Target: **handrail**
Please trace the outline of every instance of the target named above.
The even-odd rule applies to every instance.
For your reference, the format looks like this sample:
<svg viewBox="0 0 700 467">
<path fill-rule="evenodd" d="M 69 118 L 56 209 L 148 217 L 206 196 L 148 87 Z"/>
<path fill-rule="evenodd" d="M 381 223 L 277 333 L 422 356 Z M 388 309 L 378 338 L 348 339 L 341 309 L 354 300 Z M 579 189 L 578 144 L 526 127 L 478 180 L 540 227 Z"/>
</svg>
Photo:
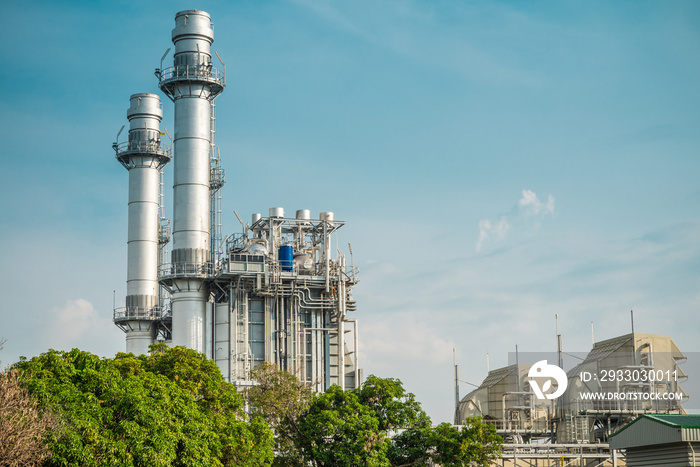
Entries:
<svg viewBox="0 0 700 467">
<path fill-rule="evenodd" d="M 210 82 L 215 82 L 225 87 L 225 77 L 224 72 L 210 65 L 182 65 L 170 67 L 158 70 L 157 74 L 161 84 L 180 79 L 190 80 L 192 79 L 203 80 Z"/>
<path fill-rule="evenodd" d="M 158 273 L 159 278 L 188 277 L 202 277 L 207 278 L 213 276 L 214 268 L 212 262 L 197 263 L 180 262 L 176 263 L 166 263 L 159 266 Z"/>
<path fill-rule="evenodd" d="M 146 140 L 148 141 L 139 140 L 137 141 L 125 141 L 121 143 L 115 143 L 113 147 L 118 157 L 128 154 L 136 154 L 141 153 L 152 154 L 156 154 L 169 157 L 171 152 L 170 146 L 164 144 L 157 140 Z"/>
<path fill-rule="evenodd" d="M 148 307 L 136 307 L 132 306 L 130 307 L 122 307 L 114 308 L 113 313 L 113 321 L 118 322 L 118 321 L 141 320 L 149 320 L 153 321 L 161 319 L 164 311 L 160 306 Z"/>
</svg>

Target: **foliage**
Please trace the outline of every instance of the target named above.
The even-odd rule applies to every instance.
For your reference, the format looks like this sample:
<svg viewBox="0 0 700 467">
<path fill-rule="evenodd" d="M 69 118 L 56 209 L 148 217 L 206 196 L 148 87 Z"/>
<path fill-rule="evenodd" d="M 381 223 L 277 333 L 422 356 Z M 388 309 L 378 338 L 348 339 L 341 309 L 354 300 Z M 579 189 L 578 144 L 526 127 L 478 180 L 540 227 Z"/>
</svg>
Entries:
<svg viewBox="0 0 700 467">
<path fill-rule="evenodd" d="M 493 460 L 500 456 L 503 440 L 500 436 L 496 434 L 496 428 L 491 424 L 485 424 L 479 417 L 470 417 L 465 420 L 464 427 L 462 431 L 462 442 L 461 449 L 465 458 L 479 466 L 489 466 Z"/>
<path fill-rule="evenodd" d="M 317 466 L 397 466 L 401 467 L 439 465 L 449 467 L 474 465 L 487 466 L 500 455 L 502 439 L 497 435 L 493 426 L 482 423 L 481 419 L 469 418 L 461 431 L 447 423 L 432 427 L 430 419 L 412 394 L 405 391 L 400 380 L 386 379 L 370 376 L 359 390 L 342 391 L 338 386 L 333 386 L 324 394 L 315 395 L 307 411 L 299 417 L 295 442 L 307 461 Z"/>
<path fill-rule="evenodd" d="M 36 401 L 22 384 L 21 374 L 18 370 L 0 371 L 0 465 L 12 467 L 41 465 L 50 452 L 44 439 L 45 434 L 56 426 L 56 418 L 51 412 L 41 409 Z M 0 351 L 4 342 L 0 340 Z"/>
<path fill-rule="evenodd" d="M 439 465 L 446 467 L 474 465 L 485 466 L 498 457 L 502 441 L 493 428 L 476 418 L 468 419 L 462 431 L 446 423 L 434 427 L 413 394 L 406 392 L 399 380 L 370 376 L 360 389 L 345 391 L 334 385 L 326 393 L 315 395 L 293 375 L 266 364 L 258 366 L 252 374 L 259 384 L 246 392 L 254 419 L 248 422 L 243 412 L 243 400 L 232 385 L 225 382 L 214 362 L 193 350 L 159 344 L 151 347 L 151 355 L 118 354 L 114 359 L 104 359 L 76 349 L 69 352 L 50 351 L 30 360 L 22 359 L 13 370 L 0 376 L 0 465 L 96 466 L 276 466 L 399 467 Z M 6 434 L 8 428 L 25 427 L 35 423 L 22 441 L 30 460 L 8 453 L 13 446 Z M 21 416 L 13 418 L 5 408 L 8 402 L 23 407 Z M 273 441 L 277 444 L 278 456 L 273 459 Z M 270 427 L 276 432 L 274 441 Z"/>
<path fill-rule="evenodd" d="M 299 416 L 307 409 L 312 396 L 311 389 L 292 374 L 278 369 L 275 365 L 268 363 L 261 363 L 251 373 L 251 378 L 259 383 L 245 392 L 251 407 L 252 416 L 261 416 L 270 426 L 274 430 L 277 454 L 273 465 L 280 466 L 305 466 L 302 456 L 294 442 L 295 437 L 299 433 L 298 424 Z"/>
<path fill-rule="evenodd" d="M 360 466 L 377 467 L 390 465 L 386 456 L 388 445 L 386 433 L 379 429 L 379 422 L 372 408 L 362 404 L 357 394 L 352 391 L 344 391 L 334 384 L 326 393 L 316 396 L 301 419 L 299 425 L 299 437 L 297 441 L 306 459 L 318 466 L 334 466 L 343 467 Z"/>
<path fill-rule="evenodd" d="M 272 434 L 262 420 L 246 421 L 242 411 L 242 400 L 233 386 L 225 382 L 215 364 L 193 350 L 156 345 L 150 355 L 136 357 L 131 354 L 119 354 L 113 359 L 104 359 L 76 349 L 66 352 L 52 350 L 30 360 L 22 360 L 15 366 L 28 374 L 27 387 L 43 406 L 53 408 L 66 422 L 61 430 L 50 433 L 48 437 L 52 452 L 49 465 L 70 465 L 93 466 L 111 465 L 186 466 L 250 466 L 269 465 L 272 461 Z"/>
<path fill-rule="evenodd" d="M 362 385 L 360 389 L 356 391 L 361 403 L 372 409 L 379 423 L 379 429 L 383 431 L 405 428 L 430 427 L 430 420 L 422 409 L 414 394 L 406 392 L 399 380 L 390 378 L 379 378 L 371 374 Z"/>
<path fill-rule="evenodd" d="M 410 429 L 403 432 L 393 439 L 393 448 L 390 452 L 390 457 L 393 465 L 410 466 L 423 466 L 437 464 L 443 467 L 456 467 L 470 465 L 489 467 L 499 456 L 503 439 L 497 435 L 493 425 L 485 424 L 478 418 L 468 418 L 461 431 L 446 422 L 434 428 L 414 430 Z"/>
</svg>

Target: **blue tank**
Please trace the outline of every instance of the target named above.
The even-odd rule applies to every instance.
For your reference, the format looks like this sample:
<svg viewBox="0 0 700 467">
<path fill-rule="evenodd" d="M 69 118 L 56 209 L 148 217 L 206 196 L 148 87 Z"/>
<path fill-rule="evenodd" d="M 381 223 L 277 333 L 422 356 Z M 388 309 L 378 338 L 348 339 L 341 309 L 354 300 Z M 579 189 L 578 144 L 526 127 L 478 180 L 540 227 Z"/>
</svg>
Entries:
<svg viewBox="0 0 700 467">
<path fill-rule="evenodd" d="M 293 267 L 293 247 L 289 245 L 284 245 L 279 247 L 279 261 L 280 267 L 282 271 L 292 271 Z"/>
</svg>

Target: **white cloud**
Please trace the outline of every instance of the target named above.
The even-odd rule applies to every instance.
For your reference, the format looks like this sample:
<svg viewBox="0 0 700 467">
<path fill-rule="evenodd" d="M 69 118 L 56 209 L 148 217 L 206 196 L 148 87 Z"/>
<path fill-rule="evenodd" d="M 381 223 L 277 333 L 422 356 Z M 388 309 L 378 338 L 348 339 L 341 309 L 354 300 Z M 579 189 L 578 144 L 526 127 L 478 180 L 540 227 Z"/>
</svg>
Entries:
<svg viewBox="0 0 700 467">
<path fill-rule="evenodd" d="M 67 300 L 63 306 L 52 309 L 42 333 L 44 337 L 43 342 L 46 348 L 53 348 L 59 350 L 66 350 L 77 348 L 101 355 L 110 355 L 123 346 L 123 334 L 117 330 L 111 321 L 111 314 L 99 312 L 90 301 L 82 298 Z"/>
<path fill-rule="evenodd" d="M 78 299 L 74 300 L 69 300 L 60 308 L 55 311 L 54 320 L 52 330 L 56 336 L 65 341 L 72 342 L 76 341 L 86 334 L 98 324 L 100 320 L 98 313 L 90 302 L 84 299 Z"/>
<path fill-rule="evenodd" d="M 534 217 L 541 217 L 554 214 L 555 208 L 555 201 L 551 194 L 547 196 L 546 202 L 541 201 L 533 190 L 524 189 L 516 207 L 511 210 L 511 215 L 517 219 L 528 219 Z M 481 251 L 486 242 L 492 241 L 497 242 L 504 240 L 512 226 L 507 216 L 502 216 L 499 222 L 484 219 L 479 222 L 479 234 L 476 243 L 475 250 L 477 253 Z"/>
<path fill-rule="evenodd" d="M 506 217 L 504 216 L 495 224 L 487 219 L 481 220 L 479 223 L 479 234 L 476 245 L 476 252 L 480 251 L 483 246 L 484 242 L 491 240 L 499 241 L 505 239 L 507 233 L 511 226 L 508 222 Z"/>
<path fill-rule="evenodd" d="M 522 214 L 526 217 L 537 215 L 542 215 L 553 214 L 555 207 L 553 195 L 548 195 L 546 204 L 539 200 L 536 194 L 530 190 L 526 189 L 522 191 L 522 197 L 518 202 L 518 206 Z"/>
</svg>

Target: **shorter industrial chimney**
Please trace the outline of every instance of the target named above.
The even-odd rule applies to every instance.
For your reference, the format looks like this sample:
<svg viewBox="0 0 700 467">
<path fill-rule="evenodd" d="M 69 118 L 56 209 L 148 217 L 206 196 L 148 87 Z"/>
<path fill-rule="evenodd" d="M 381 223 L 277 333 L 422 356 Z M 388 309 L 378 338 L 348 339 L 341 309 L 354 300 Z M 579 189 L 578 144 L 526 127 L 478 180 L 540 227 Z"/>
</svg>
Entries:
<svg viewBox="0 0 700 467">
<path fill-rule="evenodd" d="M 117 159 L 129 172 L 127 285 L 126 306 L 114 310 L 114 321 L 126 334 L 126 351 L 139 355 L 146 353 L 150 344 L 155 342 L 157 323 L 161 317 L 159 298 L 158 268 L 161 170 L 170 160 L 170 151 L 161 147 L 160 124 L 163 114 L 161 101 L 157 95 L 148 93 L 132 94 L 127 115 L 130 125 L 127 142 L 113 144 Z"/>
</svg>

